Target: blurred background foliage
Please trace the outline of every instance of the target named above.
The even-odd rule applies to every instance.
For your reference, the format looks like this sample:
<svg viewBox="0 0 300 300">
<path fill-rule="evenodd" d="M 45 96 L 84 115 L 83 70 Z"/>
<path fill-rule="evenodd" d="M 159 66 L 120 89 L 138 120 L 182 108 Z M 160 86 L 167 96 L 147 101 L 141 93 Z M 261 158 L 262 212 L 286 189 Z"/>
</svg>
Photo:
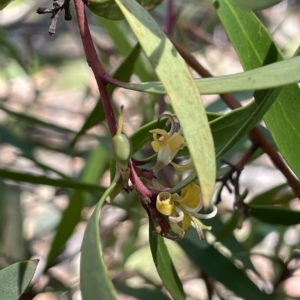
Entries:
<svg viewBox="0 0 300 300">
<path fill-rule="evenodd" d="M 92 74 L 86 63 L 73 9 L 73 21 L 67 22 L 60 18 L 55 35 L 48 36 L 49 17 L 35 14 L 36 7 L 47 7 L 51 1 L 14 0 L 5 10 L 0 11 L 0 245 L 0 269 L 16 262 L 36 258 L 40 260 L 31 287 L 21 299 L 49 300 L 56 299 L 81 299 L 79 284 L 79 266 L 80 248 L 85 227 L 93 209 L 104 189 L 110 182 L 110 139 L 100 104 L 95 116 L 90 116 L 99 99 L 98 91 Z M 234 229 L 239 219 L 233 208 L 234 197 L 224 190 L 218 216 L 206 223 L 214 228 L 205 236 L 216 247 L 208 246 L 206 241 L 200 241 L 193 230 L 189 231 L 186 238 L 179 243 L 166 241 L 188 299 L 239 299 L 234 295 L 243 293 L 245 299 L 300 299 L 299 260 L 300 227 L 279 225 L 250 218 L 244 220 L 240 230 Z M 118 299 L 169 299 L 152 262 L 148 239 L 148 219 L 135 194 L 119 194 L 113 203 L 104 206 L 101 218 L 101 235 L 105 261 L 111 278 L 118 292 Z M 175 0 L 173 5 L 181 11 L 174 28 L 166 28 L 165 19 L 169 1 L 165 1 L 151 13 L 158 23 L 215 75 L 232 74 L 243 70 L 210 2 L 193 0 L 183 1 Z M 260 151 L 241 174 L 241 191 L 248 190 L 247 201 L 256 204 L 278 203 L 299 211 L 299 202 L 285 182 L 285 178 L 272 164 L 266 155 Z M 136 43 L 125 21 L 112 22 L 99 18 L 87 11 L 93 37 L 100 59 L 108 73 L 112 75 Z M 300 1 L 284 1 L 273 7 L 257 13 L 286 57 L 291 57 L 300 43 Z M 155 119 L 165 110 L 170 110 L 170 104 L 163 97 L 116 89 L 112 98 L 116 112 L 122 103 L 125 107 L 124 133 L 131 135 L 141 126 Z M 157 80 L 142 53 L 135 64 L 131 82 Z M 228 112 L 219 96 L 202 96 L 209 112 Z M 224 157 L 231 162 L 237 161 L 249 145 L 249 140 L 245 137 Z M 252 282 L 272 298 L 260 298 L 253 296 Z M 236 98 L 244 104 L 252 97 L 251 93 L 235 93 Z M 151 155 L 148 143 L 135 157 Z M 219 162 L 218 175 L 224 174 L 224 164 Z M 271 142 L 270 136 L 261 122 L 260 127 Z"/>
</svg>

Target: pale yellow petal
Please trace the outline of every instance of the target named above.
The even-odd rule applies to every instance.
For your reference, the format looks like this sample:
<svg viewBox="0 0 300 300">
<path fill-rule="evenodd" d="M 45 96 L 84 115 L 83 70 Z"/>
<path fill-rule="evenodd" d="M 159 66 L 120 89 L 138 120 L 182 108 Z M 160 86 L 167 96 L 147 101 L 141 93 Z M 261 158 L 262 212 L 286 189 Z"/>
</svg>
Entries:
<svg viewBox="0 0 300 300">
<path fill-rule="evenodd" d="M 168 145 L 171 151 L 176 151 L 176 153 L 181 149 L 183 149 L 186 145 L 185 141 L 182 135 L 178 134 L 176 131 L 171 137 L 169 137 L 168 141 Z"/>
</svg>

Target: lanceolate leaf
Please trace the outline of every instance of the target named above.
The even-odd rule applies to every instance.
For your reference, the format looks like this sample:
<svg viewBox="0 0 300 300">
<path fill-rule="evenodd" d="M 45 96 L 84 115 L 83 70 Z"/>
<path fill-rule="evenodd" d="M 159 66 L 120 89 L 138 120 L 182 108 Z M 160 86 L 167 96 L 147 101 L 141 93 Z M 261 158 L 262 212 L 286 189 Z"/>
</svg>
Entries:
<svg viewBox="0 0 300 300">
<path fill-rule="evenodd" d="M 29 173 L 12 171 L 13 170 L 0 169 L 0 177 L 5 179 L 9 179 L 17 181 L 27 182 L 29 183 L 46 185 L 66 188 L 70 188 L 89 191 L 90 192 L 98 192 L 102 193 L 105 189 L 103 187 L 96 184 L 92 184 L 69 178 L 58 179 L 54 179 L 46 176 L 40 175 L 34 175 Z"/>
<path fill-rule="evenodd" d="M 283 207 L 276 206 L 262 205 L 250 205 L 249 208 L 250 208 L 248 214 L 260 220 L 265 222 L 274 224 L 291 225 L 300 224 L 300 211 L 294 211 L 290 209 Z"/>
<path fill-rule="evenodd" d="M 214 2 L 217 13 L 236 51 L 245 70 L 252 69 L 275 62 L 282 59 L 282 56 L 266 29 L 252 11 L 240 8 L 233 0 L 219 0 Z M 300 143 L 299 120 L 299 103 L 300 93 L 298 85 L 294 84 L 283 88 L 276 101 L 265 115 L 264 120 L 274 139 L 278 148 L 290 166 L 299 178 L 300 175 L 299 153 Z M 255 99 L 259 104 L 266 95 L 267 91 L 255 92 Z"/>
<path fill-rule="evenodd" d="M 164 285 L 175 300 L 186 299 L 183 289 L 182 285 L 169 254 L 168 250 L 162 237 L 157 235 L 153 235 L 154 228 L 151 220 L 149 220 L 149 239 L 152 256 L 156 267 L 159 274 Z"/>
<path fill-rule="evenodd" d="M 300 75 L 298 71 L 300 66 L 300 57 L 295 57 L 293 58 L 282 61 L 241 73 L 231 75 L 212 77 L 214 78 L 205 78 L 195 79 L 195 83 L 201 94 L 217 94 L 230 92 L 247 91 L 259 90 L 277 87 L 293 83 L 300 81 Z M 159 94 L 164 94 L 167 92 L 161 82 L 142 82 L 144 83 L 125 84 L 121 85 L 125 88 L 145 92 Z"/>
<path fill-rule="evenodd" d="M 195 264 L 199 266 L 201 270 L 214 279 L 220 282 L 235 293 L 238 296 L 244 299 L 249 299 L 271 300 L 272 298 L 268 295 L 259 290 L 259 288 L 249 279 L 244 271 L 240 269 L 238 269 L 231 260 L 227 258 L 211 245 L 207 247 L 203 248 L 196 244 L 200 241 L 193 241 L 186 237 L 179 244 L 185 251 L 189 257 Z"/>
<path fill-rule="evenodd" d="M 99 218 L 100 212 L 105 200 L 115 189 L 117 180 L 115 180 L 102 196 L 93 213 L 88 223 L 83 239 L 81 252 L 80 273 L 80 285 L 83 299 L 88 300 L 103 299 L 112 300 L 117 299 L 116 293 L 108 274 L 103 258 L 103 254 L 101 246 L 99 223 Z"/>
<path fill-rule="evenodd" d="M 215 145 L 216 148 L 226 143 L 231 139 L 234 134 L 236 134 L 249 118 L 255 111 L 257 109 L 257 105 L 254 100 L 245 106 L 232 111 L 214 120 L 210 123 Z M 242 139 L 242 134 L 238 136 Z"/>
<path fill-rule="evenodd" d="M 45 270 L 51 267 L 55 259 L 61 252 L 67 241 L 70 237 L 81 218 L 81 212 L 83 208 L 87 204 L 90 195 L 80 190 L 75 190 L 70 198 L 68 207 L 64 210 L 63 215 L 59 224 L 49 252 L 46 263 Z M 82 172 L 80 178 L 82 182 L 93 183 L 97 183 L 99 179 L 103 174 L 107 167 L 107 163 L 108 155 L 107 151 L 102 147 L 98 145 L 91 153 L 87 159 L 85 167 Z M 94 166 L 97 165 L 97 168 Z"/>
<path fill-rule="evenodd" d="M 37 260 L 32 260 L 30 261 L 25 261 L 19 262 L 9 266 L 2 270 L 0 270 L 0 293 L 1 299 L 5 300 L 5 299 L 9 300 L 18 299 L 28 286 L 35 272 L 37 265 L 39 261 Z"/>
<path fill-rule="evenodd" d="M 272 90 L 268 91 L 263 100 L 258 106 L 253 113 L 249 116 L 247 120 L 227 143 L 221 151 L 217 154 L 217 158 L 219 158 L 223 156 L 227 151 L 237 143 L 239 139 L 240 139 L 255 126 L 255 125 L 263 116 L 274 102 L 277 98 L 277 97 L 280 92 L 280 88 Z"/>
<path fill-rule="evenodd" d="M 200 98 L 199 93 L 191 75 L 185 63 L 174 47 L 149 14 L 134 0 L 115 0 L 117 4 L 120 8 L 141 45 L 146 55 L 150 61 L 158 77 L 162 82 L 171 101 L 175 113 L 180 123 L 201 184 L 202 193 L 204 205 L 208 205 L 211 199 L 215 183 L 215 158 L 214 147 L 211 133 L 203 105 Z"/>
</svg>

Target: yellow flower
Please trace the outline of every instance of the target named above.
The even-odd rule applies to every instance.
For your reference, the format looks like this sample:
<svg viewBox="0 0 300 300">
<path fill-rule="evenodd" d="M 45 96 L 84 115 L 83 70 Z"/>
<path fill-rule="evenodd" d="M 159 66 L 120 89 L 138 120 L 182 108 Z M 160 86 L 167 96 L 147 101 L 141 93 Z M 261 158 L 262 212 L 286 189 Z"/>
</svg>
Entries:
<svg viewBox="0 0 300 300">
<path fill-rule="evenodd" d="M 150 131 L 153 135 L 153 140 L 151 144 L 154 151 L 158 153 L 156 165 L 153 168 L 153 172 L 156 173 L 171 162 L 179 150 L 183 149 L 186 145 L 184 137 L 180 133 L 174 132 L 171 134 L 166 131 L 162 129 L 155 129 Z"/>
<path fill-rule="evenodd" d="M 201 191 L 200 186 L 193 183 L 191 183 L 181 190 L 181 195 L 175 194 L 171 194 L 167 192 L 162 192 L 157 196 L 156 207 L 159 212 L 164 215 L 168 217 L 171 230 L 177 234 L 181 234 L 190 228 L 192 221 L 195 226 L 199 235 L 200 239 L 204 238 L 202 228 L 210 230 L 212 227 L 206 226 L 199 221 L 199 219 L 208 219 L 214 217 L 217 213 L 217 209 L 214 205 L 212 213 L 206 214 L 199 214 L 198 211 L 202 208 Z"/>
</svg>

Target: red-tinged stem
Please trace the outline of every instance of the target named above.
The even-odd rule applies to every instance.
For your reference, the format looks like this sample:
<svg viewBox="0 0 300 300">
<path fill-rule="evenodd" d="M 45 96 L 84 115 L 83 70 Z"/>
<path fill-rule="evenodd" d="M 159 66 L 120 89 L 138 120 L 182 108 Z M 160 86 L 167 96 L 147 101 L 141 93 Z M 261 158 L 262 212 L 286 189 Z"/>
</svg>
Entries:
<svg viewBox="0 0 300 300">
<path fill-rule="evenodd" d="M 82 0 L 74 0 L 79 30 L 83 45 L 88 65 L 90 66 L 94 74 L 98 87 L 103 106 L 104 111 L 111 135 L 114 136 L 117 131 L 117 126 L 113 111 L 109 97 L 106 87 L 107 83 L 107 78 L 109 77 L 102 66 L 100 62 L 92 40 L 86 17 L 84 4 Z"/>
<path fill-rule="evenodd" d="M 130 179 L 141 199 L 144 203 L 149 204 L 150 200 L 151 202 L 150 198 L 153 197 L 152 193 L 143 183 L 137 174 L 134 168 L 133 162 L 130 160 L 129 164 L 130 172 Z"/>
</svg>

